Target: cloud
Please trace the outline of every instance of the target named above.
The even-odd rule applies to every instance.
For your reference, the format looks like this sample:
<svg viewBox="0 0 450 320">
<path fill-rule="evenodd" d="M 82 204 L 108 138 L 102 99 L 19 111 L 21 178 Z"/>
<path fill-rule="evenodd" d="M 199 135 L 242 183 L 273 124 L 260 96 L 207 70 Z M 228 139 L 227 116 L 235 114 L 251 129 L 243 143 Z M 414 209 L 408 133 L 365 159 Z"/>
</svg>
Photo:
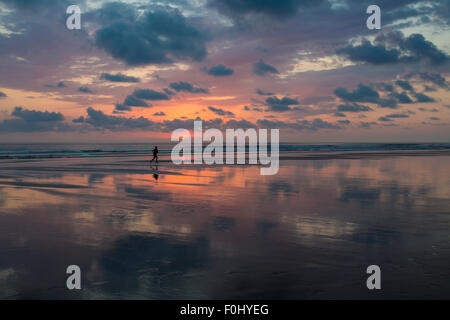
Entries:
<svg viewBox="0 0 450 320">
<path fill-rule="evenodd" d="M 441 119 L 438 117 L 431 117 L 429 119 L 434 121 L 438 121 Z"/>
<path fill-rule="evenodd" d="M 156 101 L 159 100 L 170 100 L 170 97 L 165 93 L 164 93 L 149 89 L 136 89 L 133 94 L 136 97 L 140 99 Z"/>
<path fill-rule="evenodd" d="M 282 100 L 275 96 L 266 99 L 266 103 L 269 108 L 270 111 L 281 112 L 289 111 L 292 110 L 291 105 L 297 105 L 299 104 L 298 100 L 287 97 L 283 97 Z"/>
<path fill-rule="evenodd" d="M 223 123 L 222 119 L 218 118 L 209 120 L 203 120 L 202 119 L 198 117 L 195 119 L 187 119 L 183 120 L 177 119 L 169 120 L 165 120 L 161 123 L 160 124 L 160 131 L 165 132 L 170 132 L 176 129 L 182 128 L 191 129 L 193 128 L 194 124 L 194 120 L 202 120 L 202 122 L 203 129 L 214 128 L 218 128 L 216 129 L 222 128 Z"/>
<path fill-rule="evenodd" d="M 78 91 L 84 93 L 92 93 L 92 92 L 89 88 L 85 86 L 82 86 L 78 88 Z"/>
<path fill-rule="evenodd" d="M 382 116 L 384 117 L 380 117 L 379 116 L 378 121 L 387 122 L 392 122 L 393 120 L 389 118 Z"/>
<path fill-rule="evenodd" d="M 294 16 L 299 9 L 318 6 L 324 1 L 321 0 L 209 0 L 209 4 L 210 6 L 218 9 L 223 14 L 233 17 L 252 14 L 262 14 L 277 19 L 283 19 Z"/>
<path fill-rule="evenodd" d="M 414 95 L 417 100 L 418 103 L 432 103 L 437 101 L 433 98 L 423 93 L 415 93 Z"/>
<path fill-rule="evenodd" d="M 441 88 L 449 89 L 449 86 L 446 80 L 443 76 L 438 73 L 420 72 L 415 72 L 408 75 L 407 76 L 408 78 L 415 77 L 417 77 L 416 76 L 425 81 L 430 82 L 437 86 Z"/>
<path fill-rule="evenodd" d="M 378 125 L 378 123 L 374 121 L 370 121 L 372 122 L 360 122 L 359 125 L 360 128 L 369 129 L 373 126 L 376 125 Z"/>
<path fill-rule="evenodd" d="M 135 118 L 127 118 L 119 116 L 112 116 L 104 114 L 102 111 L 94 109 L 90 107 L 86 110 L 88 115 L 84 122 L 89 124 L 95 127 L 100 128 L 108 129 L 112 131 L 123 131 L 149 129 L 155 128 L 155 123 L 148 119 L 143 117 Z"/>
<path fill-rule="evenodd" d="M 121 104 L 116 104 L 115 107 L 115 111 L 120 111 L 118 112 L 127 111 L 131 111 L 131 107 L 127 105 Z"/>
<path fill-rule="evenodd" d="M 207 72 L 210 75 L 218 77 L 234 75 L 234 70 L 225 66 L 226 65 L 220 64 L 210 68 Z"/>
<path fill-rule="evenodd" d="M 163 91 L 169 96 L 175 95 L 175 93 L 167 88 L 164 88 Z"/>
<path fill-rule="evenodd" d="M 436 108 L 428 109 L 422 107 L 418 109 L 423 112 L 427 112 L 436 113 L 440 111 Z"/>
<path fill-rule="evenodd" d="M 17 9 L 33 12 L 38 11 L 44 10 L 50 8 L 54 8 L 59 6 L 62 8 L 66 8 L 72 2 L 68 0 L 57 0 L 59 1 L 51 0 L 2 0 L 2 2 Z"/>
<path fill-rule="evenodd" d="M 0 98 L 5 98 L 8 96 L 6 94 L 0 91 Z"/>
<path fill-rule="evenodd" d="M 354 62 L 366 62 L 372 64 L 386 64 L 395 63 L 399 62 L 399 58 L 400 52 L 396 49 L 388 49 L 381 45 L 372 45 L 369 41 L 365 40 L 362 44 L 357 46 L 351 45 L 341 48 L 336 51 L 337 54 L 345 56 L 350 60 Z"/>
<path fill-rule="evenodd" d="M 28 110 L 17 106 L 11 114 L 16 118 L 4 120 L 0 123 L 0 132 L 12 133 L 21 132 L 48 132 L 52 131 L 56 132 L 73 131 L 74 128 L 63 122 L 64 116 L 60 113 L 44 111 Z"/>
<path fill-rule="evenodd" d="M 210 92 L 206 89 L 201 88 L 194 86 L 187 82 L 182 81 L 178 82 L 173 82 L 169 84 L 170 88 L 171 88 L 177 92 L 181 92 L 198 93 L 208 93 Z"/>
<path fill-rule="evenodd" d="M 179 60 L 190 59 L 196 61 L 200 61 L 204 59 L 207 53 L 205 45 L 207 36 L 189 24 L 184 16 L 177 11 L 149 11 L 139 15 L 131 6 L 105 4 L 98 14 L 106 24 L 95 32 L 95 44 L 113 57 L 130 65 L 164 64 Z M 122 14 L 123 8 L 127 8 L 126 15 Z"/>
<path fill-rule="evenodd" d="M 404 90 L 413 91 L 414 91 L 413 87 L 411 85 L 408 81 L 402 80 L 398 80 L 397 79 L 396 84 Z"/>
<path fill-rule="evenodd" d="M 64 82 L 61 81 L 59 82 L 55 85 L 48 84 L 44 86 L 46 87 L 49 88 L 63 88 L 67 87 Z"/>
<path fill-rule="evenodd" d="M 81 117 L 72 120 L 73 123 L 83 123 L 85 122 L 85 118 L 83 116 L 79 116 Z"/>
<path fill-rule="evenodd" d="M 380 97 L 378 92 L 369 86 L 362 84 L 364 83 L 359 83 L 358 88 L 351 92 L 344 88 L 338 88 L 334 90 L 335 95 L 342 99 L 346 101 L 357 102 L 376 102 Z"/>
<path fill-rule="evenodd" d="M 140 82 L 140 79 L 136 77 L 130 76 L 125 75 L 121 73 L 114 74 L 106 73 L 102 73 L 100 77 L 100 79 L 105 80 L 112 82 L 116 82 L 135 83 Z"/>
<path fill-rule="evenodd" d="M 152 115 L 155 116 L 164 116 L 167 115 L 163 112 L 156 112 Z"/>
<path fill-rule="evenodd" d="M 365 102 L 374 103 L 382 107 L 392 108 L 396 108 L 397 104 L 396 100 L 392 99 L 387 99 L 381 98 L 378 92 L 371 87 L 360 83 L 357 89 L 351 92 L 344 88 L 338 88 L 334 90 L 335 95 L 345 101 L 350 102 Z"/>
<path fill-rule="evenodd" d="M 46 111 L 44 112 L 40 111 L 23 109 L 22 107 L 15 107 L 14 111 L 10 115 L 23 119 L 27 122 L 49 122 L 62 121 L 64 120 L 64 116 L 60 113 L 50 112 Z"/>
<path fill-rule="evenodd" d="M 259 61 L 253 64 L 253 73 L 257 75 L 264 75 L 272 73 L 273 74 L 278 74 L 279 72 L 275 67 L 265 63 L 261 58 Z"/>
<path fill-rule="evenodd" d="M 385 117 L 389 118 L 409 118 L 409 115 L 407 114 L 390 114 Z"/>
<path fill-rule="evenodd" d="M 373 109 L 368 106 L 362 105 L 356 104 L 358 103 L 354 103 L 352 104 L 343 104 L 338 106 L 337 110 L 340 112 L 355 112 L 355 113 L 359 112 L 363 112 L 372 111 Z"/>
<path fill-rule="evenodd" d="M 345 56 L 350 60 L 356 62 L 364 62 L 377 65 L 378 64 L 411 63 L 425 60 L 429 61 L 432 65 L 441 65 L 448 62 L 449 58 L 446 54 L 435 46 L 432 42 L 428 41 L 420 34 L 413 34 L 405 38 L 401 32 L 397 31 L 386 34 L 382 34 L 376 38 L 374 44 L 367 40 L 363 40 L 361 45 L 350 45 L 336 50 L 337 54 Z"/>
<path fill-rule="evenodd" d="M 335 112 L 334 115 L 336 117 L 346 117 L 346 115 L 344 113 L 340 112 Z"/>
<path fill-rule="evenodd" d="M 399 93 L 397 92 L 393 92 L 391 95 L 391 96 L 396 98 L 400 103 L 405 104 L 409 104 L 413 103 L 413 101 L 408 95 L 406 92 Z"/>
<path fill-rule="evenodd" d="M 393 92 L 394 90 L 394 86 L 392 84 L 388 83 L 379 83 L 378 85 L 377 83 L 377 88 L 382 91 Z"/>
<path fill-rule="evenodd" d="M 149 106 L 144 100 L 140 99 L 133 95 L 130 95 L 126 97 L 123 103 L 123 106 L 127 106 L 144 107 L 149 107 Z"/>
<path fill-rule="evenodd" d="M 256 126 L 255 124 L 250 122 L 246 120 L 229 120 L 224 124 L 222 128 L 225 129 L 236 129 L 243 128 L 241 129 L 255 128 Z"/>
<path fill-rule="evenodd" d="M 352 123 L 348 120 L 338 120 L 337 122 L 340 124 L 344 125 L 348 125 Z"/>
<path fill-rule="evenodd" d="M 236 115 L 232 112 L 228 111 L 218 108 L 214 108 L 216 107 L 209 106 L 208 109 L 218 115 L 223 116 L 228 116 L 233 117 Z"/>
<path fill-rule="evenodd" d="M 256 92 L 258 95 L 265 96 L 270 96 L 274 94 L 271 92 L 267 92 L 260 89 L 257 89 Z"/>
<path fill-rule="evenodd" d="M 279 128 L 277 129 L 285 128 L 302 131 L 303 130 L 316 131 L 320 129 L 343 129 L 337 125 L 323 120 L 319 118 L 316 118 L 311 121 L 307 120 L 302 120 L 294 122 L 284 122 L 276 120 L 268 120 L 266 119 L 262 120 L 258 120 L 257 123 L 260 128 Z"/>
</svg>

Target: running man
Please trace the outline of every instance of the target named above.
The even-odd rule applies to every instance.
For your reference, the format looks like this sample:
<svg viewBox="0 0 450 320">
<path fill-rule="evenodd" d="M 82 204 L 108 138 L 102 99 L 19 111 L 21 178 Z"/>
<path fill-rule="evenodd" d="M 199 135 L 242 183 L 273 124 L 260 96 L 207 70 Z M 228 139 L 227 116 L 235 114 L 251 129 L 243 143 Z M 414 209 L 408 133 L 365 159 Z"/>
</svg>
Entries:
<svg viewBox="0 0 450 320">
<path fill-rule="evenodd" d="M 151 162 L 152 164 L 155 159 L 157 164 L 158 162 L 158 151 L 159 153 L 157 146 L 155 146 L 155 148 L 153 150 L 153 157 L 151 161 L 150 160 L 150 164 Z"/>
</svg>

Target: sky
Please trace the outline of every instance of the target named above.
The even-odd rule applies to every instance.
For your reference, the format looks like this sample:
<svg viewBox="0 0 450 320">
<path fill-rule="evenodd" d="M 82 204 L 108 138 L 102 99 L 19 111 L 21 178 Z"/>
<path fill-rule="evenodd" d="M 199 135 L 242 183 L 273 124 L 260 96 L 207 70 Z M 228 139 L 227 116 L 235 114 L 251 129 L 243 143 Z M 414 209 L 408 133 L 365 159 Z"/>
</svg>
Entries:
<svg viewBox="0 0 450 320">
<path fill-rule="evenodd" d="M 450 132 L 450 22 L 450 0 L 438 1 L 399 0 L 395 1 L 335 0 L 185 0 L 145 1 L 59 0 L 0 0 L 0 143 L 52 142 L 130 142 L 167 141 L 174 129 L 193 129 L 193 120 L 202 119 L 204 128 L 258 128 L 279 129 L 281 141 L 299 142 L 449 142 Z M 366 25 L 368 5 L 377 4 L 381 10 L 381 30 L 369 30 Z M 69 30 L 66 25 L 68 5 L 78 5 L 81 9 L 81 29 Z"/>
</svg>

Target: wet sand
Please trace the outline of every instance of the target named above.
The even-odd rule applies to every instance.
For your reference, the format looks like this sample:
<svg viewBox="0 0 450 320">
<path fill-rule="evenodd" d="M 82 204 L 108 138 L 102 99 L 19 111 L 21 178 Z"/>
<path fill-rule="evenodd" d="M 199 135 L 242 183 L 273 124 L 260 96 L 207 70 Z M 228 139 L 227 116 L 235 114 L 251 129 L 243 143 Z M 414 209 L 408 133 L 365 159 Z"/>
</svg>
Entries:
<svg viewBox="0 0 450 320">
<path fill-rule="evenodd" d="M 333 299 L 450 298 L 450 155 L 446 150 L 400 152 L 366 152 L 314 154 L 281 154 L 280 171 L 276 176 L 260 176 L 258 166 L 236 166 L 174 165 L 164 157 L 158 167 L 149 167 L 147 156 L 101 157 L 70 159 L 5 159 L 0 162 L 0 298 L 13 299 L 31 298 L 82 299 L 246 299 Z M 82 268 L 82 291 L 69 291 L 66 287 L 66 267 L 73 263 Z M 372 264 L 380 265 L 382 273 L 382 291 L 369 291 L 366 287 L 366 267 Z"/>
</svg>

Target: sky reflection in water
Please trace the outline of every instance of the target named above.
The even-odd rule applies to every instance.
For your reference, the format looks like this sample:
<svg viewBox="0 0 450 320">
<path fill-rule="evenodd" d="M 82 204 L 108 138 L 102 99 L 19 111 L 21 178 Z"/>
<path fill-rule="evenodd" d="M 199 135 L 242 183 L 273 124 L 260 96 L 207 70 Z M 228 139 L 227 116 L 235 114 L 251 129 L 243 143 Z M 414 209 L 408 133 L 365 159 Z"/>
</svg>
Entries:
<svg viewBox="0 0 450 320">
<path fill-rule="evenodd" d="M 282 161 L 279 173 L 274 176 L 260 176 L 258 167 L 233 166 L 211 167 L 178 167 L 165 163 L 152 172 L 142 158 L 125 159 L 71 160 L 17 162 L 3 163 L 0 180 L 0 298 L 135 298 L 140 299 L 257 298 L 450 298 L 450 217 L 449 156 L 430 157 L 403 157 L 379 159 Z M 371 264 L 380 265 L 382 272 L 382 290 L 377 292 L 367 290 L 365 269 Z M 66 267 L 72 263 L 82 268 L 82 291 L 66 290 Z"/>
</svg>

